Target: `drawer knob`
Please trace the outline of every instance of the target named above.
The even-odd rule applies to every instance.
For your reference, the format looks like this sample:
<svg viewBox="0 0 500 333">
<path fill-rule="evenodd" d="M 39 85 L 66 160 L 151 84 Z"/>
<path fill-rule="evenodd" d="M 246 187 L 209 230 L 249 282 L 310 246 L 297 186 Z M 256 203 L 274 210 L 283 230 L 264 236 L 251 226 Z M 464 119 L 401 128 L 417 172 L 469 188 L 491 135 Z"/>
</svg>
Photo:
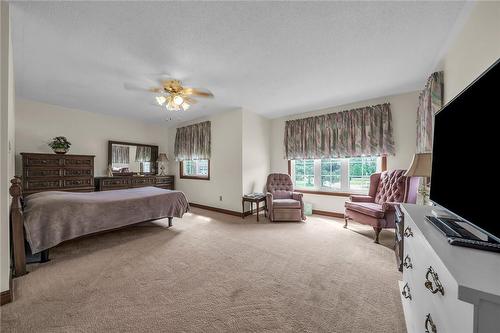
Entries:
<svg viewBox="0 0 500 333">
<path fill-rule="evenodd" d="M 426 333 L 437 333 L 437 329 L 435 324 L 434 324 L 431 316 L 430 313 L 426 315 L 425 325 Z"/>
<path fill-rule="evenodd" d="M 408 269 L 412 269 L 413 268 L 412 264 L 411 259 L 408 254 L 407 256 L 406 254 L 406 256 L 403 261 L 403 266 Z"/>
<path fill-rule="evenodd" d="M 404 233 L 403 233 L 405 237 L 413 237 L 413 233 L 410 227 L 409 226 L 405 228 Z"/>
<path fill-rule="evenodd" d="M 408 283 L 406 283 L 403 288 L 402 293 L 402 295 L 406 298 L 411 300 L 412 299 L 410 291 L 410 287 L 409 287 Z"/>
<path fill-rule="evenodd" d="M 427 271 L 425 278 L 426 278 L 425 287 L 429 290 L 434 294 L 438 293 L 439 291 L 443 296 L 444 294 L 444 289 L 440 281 L 437 273 L 433 270 L 432 266 L 430 266 Z"/>
</svg>

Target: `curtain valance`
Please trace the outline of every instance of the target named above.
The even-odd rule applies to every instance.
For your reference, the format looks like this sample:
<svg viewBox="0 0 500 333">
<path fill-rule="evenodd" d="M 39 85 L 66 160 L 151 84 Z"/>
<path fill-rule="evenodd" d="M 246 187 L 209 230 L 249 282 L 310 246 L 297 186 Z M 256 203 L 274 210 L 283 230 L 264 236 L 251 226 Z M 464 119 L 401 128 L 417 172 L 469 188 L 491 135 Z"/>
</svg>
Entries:
<svg viewBox="0 0 500 333">
<path fill-rule="evenodd" d="M 394 155 L 394 147 L 392 121 L 390 106 L 387 102 L 386 104 L 377 105 L 301 119 L 287 121 L 285 127 L 284 142 L 286 159 L 312 159 L 365 156 Z"/>
<path fill-rule="evenodd" d="M 175 140 L 174 151 L 175 158 L 177 161 L 188 160 L 193 160 L 210 159 L 211 155 L 211 124 L 209 120 L 205 122 L 199 123 L 185 127 L 177 128 Z"/>
<path fill-rule="evenodd" d="M 434 125 L 434 114 L 442 108 L 443 102 L 444 85 L 443 72 L 434 72 L 429 78 L 424 88 L 419 97 L 419 103 L 417 111 L 417 153 L 432 152 L 433 129 Z"/>
</svg>

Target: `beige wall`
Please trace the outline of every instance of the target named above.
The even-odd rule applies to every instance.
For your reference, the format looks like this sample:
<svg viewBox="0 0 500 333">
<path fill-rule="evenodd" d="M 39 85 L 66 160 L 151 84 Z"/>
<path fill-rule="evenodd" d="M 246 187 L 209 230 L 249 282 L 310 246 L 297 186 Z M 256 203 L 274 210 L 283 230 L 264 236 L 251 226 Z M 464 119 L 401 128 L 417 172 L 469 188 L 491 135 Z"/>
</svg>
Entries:
<svg viewBox="0 0 500 333">
<path fill-rule="evenodd" d="M 443 63 L 445 88 L 445 102 L 449 101 L 469 84 L 498 59 L 500 58 L 500 2 L 477 2 L 463 28 L 456 37 L 448 51 L 445 55 Z"/>
<path fill-rule="evenodd" d="M 247 110 L 244 110 L 242 116 L 242 174 L 243 194 L 255 192 L 264 192 L 266 182 L 270 169 L 271 150 L 270 129 L 271 120 Z"/>
<path fill-rule="evenodd" d="M 409 93 L 379 98 L 305 113 L 296 115 L 279 118 L 272 121 L 271 132 L 271 145 L 272 149 L 271 168 L 272 172 L 288 173 L 288 167 L 287 160 L 284 159 L 284 148 L 283 144 L 284 136 L 285 121 L 288 120 L 341 111 L 364 106 L 379 104 L 387 102 L 391 103 L 391 109 L 393 118 L 394 136 L 396 147 L 396 156 L 388 156 L 388 169 L 406 169 L 410 163 L 416 148 L 416 112 L 418 104 L 419 92 L 411 92 Z M 304 194 L 304 200 L 313 205 L 313 209 L 339 213 L 343 213 L 344 207 L 345 197 Z"/>
<path fill-rule="evenodd" d="M 53 151 L 46 145 L 54 136 L 66 136 L 71 143 L 70 153 L 95 155 L 95 176 L 106 175 L 108 140 L 123 141 L 158 145 L 160 152 L 164 152 L 169 145 L 168 138 L 168 130 L 167 126 L 146 123 L 133 119 L 110 116 L 31 101 L 18 99 L 16 105 L 16 153 L 17 157 L 16 164 L 17 173 L 21 174 L 20 152 L 32 152 L 49 153 Z"/>
<path fill-rule="evenodd" d="M 0 29 L 0 85 L 1 95 L 0 100 L 1 114 L 0 137 L 0 210 L 1 214 L 0 219 L 0 291 L 9 290 L 10 261 L 9 228 L 9 213 L 10 197 L 8 193 L 9 181 L 14 175 L 14 152 L 13 148 L 15 143 L 14 132 L 15 121 L 14 106 L 15 93 L 14 88 L 13 66 L 12 51 L 10 33 L 10 22 L 9 7 L 8 3 L 1 1 Z"/>
<path fill-rule="evenodd" d="M 171 143 L 169 147 L 168 156 L 171 160 L 169 164 L 169 173 L 176 175 L 176 189 L 183 191 L 190 202 L 235 211 L 241 211 L 242 177 L 242 110 L 237 110 L 216 114 L 205 118 L 201 118 L 185 123 L 179 124 L 180 127 L 208 120 L 211 121 L 211 153 L 212 157 L 210 163 L 210 180 L 182 179 L 179 178 L 179 162 L 174 161 L 173 148 L 175 137 L 175 128 L 170 130 L 169 139 Z"/>
</svg>

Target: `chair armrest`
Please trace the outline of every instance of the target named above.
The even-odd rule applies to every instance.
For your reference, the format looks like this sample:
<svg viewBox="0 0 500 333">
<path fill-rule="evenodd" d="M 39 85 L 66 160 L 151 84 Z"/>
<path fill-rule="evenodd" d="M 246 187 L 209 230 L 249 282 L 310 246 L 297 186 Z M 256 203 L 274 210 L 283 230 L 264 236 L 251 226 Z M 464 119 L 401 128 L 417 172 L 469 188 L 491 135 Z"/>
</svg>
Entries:
<svg viewBox="0 0 500 333">
<path fill-rule="evenodd" d="M 296 192 L 292 192 L 291 195 L 293 200 L 302 201 L 303 197 L 303 193 Z"/>
<path fill-rule="evenodd" d="M 271 192 L 267 192 L 266 195 L 266 204 L 268 209 L 272 209 L 273 195 Z"/>
<path fill-rule="evenodd" d="M 399 202 L 386 202 L 382 204 L 382 209 L 385 211 L 395 211 L 395 206 L 397 206 L 401 203 Z"/>
<path fill-rule="evenodd" d="M 350 201 L 353 202 L 374 202 L 374 198 L 370 196 L 366 195 L 351 195 L 350 197 Z"/>
</svg>

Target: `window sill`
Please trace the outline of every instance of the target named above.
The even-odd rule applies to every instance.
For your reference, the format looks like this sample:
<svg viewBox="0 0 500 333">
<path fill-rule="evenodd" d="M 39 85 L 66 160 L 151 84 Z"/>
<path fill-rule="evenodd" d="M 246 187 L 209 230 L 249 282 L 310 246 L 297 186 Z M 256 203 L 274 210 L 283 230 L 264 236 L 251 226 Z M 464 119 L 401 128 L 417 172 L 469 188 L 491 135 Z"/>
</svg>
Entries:
<svg viewBox="0 0 500 333">
<path fill-rule="evenodd" d="M 181 176 L 178 178 L 183 179 L 200 180 L 210 180 L 210 177 L 202 176 Z"/>
<path fill-rule="evenodd" d="M 352 195 L 367 195 L 367 193 L 353 192 L 340 192 L 330 191 L 312 190 L 298 189 L 294 189 L 294 192 L 297 192 L 307 194 L 321 195 L 332 196 L 345 197 L 349 197 Z"/>
</svg>

